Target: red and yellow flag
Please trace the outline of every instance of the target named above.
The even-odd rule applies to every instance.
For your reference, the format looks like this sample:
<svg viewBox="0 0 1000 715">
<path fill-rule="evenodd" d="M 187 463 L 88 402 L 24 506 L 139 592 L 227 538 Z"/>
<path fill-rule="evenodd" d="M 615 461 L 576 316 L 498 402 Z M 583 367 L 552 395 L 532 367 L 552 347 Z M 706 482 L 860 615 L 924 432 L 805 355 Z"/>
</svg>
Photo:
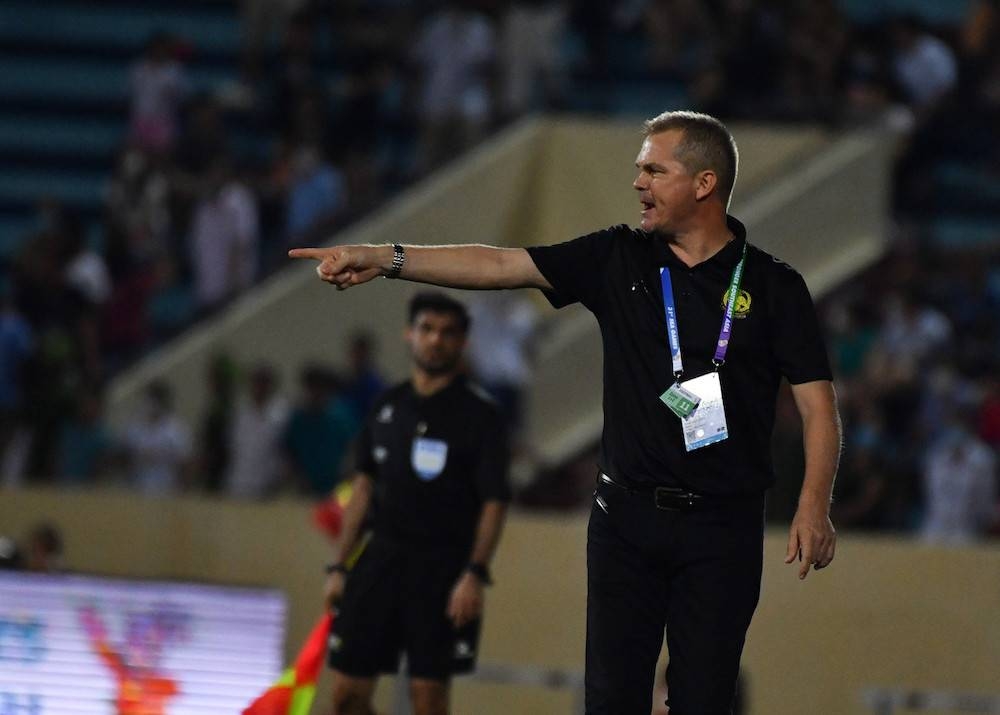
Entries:
<svg viewBox="0 0 1000 715">
<path fill-rule="evenodd" d="M 253 702 L 243 711 L 243 715 L 308 715 L 315 694 L 316 684 L 326 648 L 326 644 L 332 619 L 331 614 L 326 614 L 316 624 L 307 639 L 294 664 L 285 671 L 276 683 Z"/>
</svg>

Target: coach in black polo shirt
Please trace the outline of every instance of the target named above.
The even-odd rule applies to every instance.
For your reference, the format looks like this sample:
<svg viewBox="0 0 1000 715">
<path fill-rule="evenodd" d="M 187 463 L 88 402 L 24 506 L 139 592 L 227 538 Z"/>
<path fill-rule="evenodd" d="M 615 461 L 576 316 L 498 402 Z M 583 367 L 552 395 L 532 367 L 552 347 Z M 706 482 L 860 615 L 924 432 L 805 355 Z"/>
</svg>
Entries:
<svg viewBox="0 0 1000 715">
<path fill-rule="evenodd" d="M 668 112 L 647 122 L 634 182 L 641 208 L 639 228 L 616 227 L 558 245 L 538 248 L 358 246 L 295 250 L 291 256 L 318 259 L 318 276 L 342 290 L 381 275 L 464 288 L 540 287 L 556 307 L 578 301 L 596 314 L 604 345 L 604 427 L 598 480 L 588 535 L 588 587 L 586 705 L 588 715 L 648 715 L 654 670 L 665 627 L 670 655 L 667 677 L 671 715 L 720 715 L 731 712 L 742 647 L 759 594 L 762 559 L 764 492 L 774 480 L 768 451 L 780 378 L 787 378 L 803 421 L 806 467 L 798 509 L 790 529 L 786 564 L 799 559 L 799 578 L 833 561 L 836 537 L 828 513 L 840 447 L 840 427 L 829 367 L 812 302 L 802 277 L 790 267 L 748 243 L 744 226 L 726 213 L 737 172 L 736 143 L 718 119 L 692 112 Z"/>
</svg>

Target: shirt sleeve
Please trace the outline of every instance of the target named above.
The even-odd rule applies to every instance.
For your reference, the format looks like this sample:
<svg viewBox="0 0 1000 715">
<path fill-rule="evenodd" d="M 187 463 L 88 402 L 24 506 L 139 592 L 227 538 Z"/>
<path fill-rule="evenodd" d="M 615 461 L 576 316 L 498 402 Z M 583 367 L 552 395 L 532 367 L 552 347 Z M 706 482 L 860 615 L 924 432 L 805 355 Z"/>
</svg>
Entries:
<svg viewBox="0 0 1000 715">
<path fill-rule="evenodd" d="M 374 460 L 372 445 L 371 420 L 366 420 L 358 434 L 355 440 L 353 466 L 355 472 L 361 472 L 373 479 L 377 476 L 377 466 Z"/>
<path fill-rule="evenodd" d="M 819 380 L 832 380 L 832 373 L 817 314 L 807 286 L 802 276 L 791 268 L 781 267 L 786 273 L 781 277 L 779 294 L 774 298 L 774 339 L 773 348 L 781 374 L 793 385 Z"/>
<path fill-rule="evenodd" d="M 603 278 L 613 244 L 613 229 L 607 229 L 556 245 L 529 247 L 527 250 L 536 266 L 552 287 L 551 291 L 543 291 L 549 301 L 556 309 L 579 301 L 593 312 L 600 301 L 604 285 Z"/>
<path fill-rule="evenodd" d="M 481 446 L 475 469 L 475 482 L 478 495 L 481 502 L 492 501 L 510 502 L 511 492 L 508 478 L 510 458 L 510 447 L 507 427 L 497 411 L 492 410 L 484 425 L 484 431 L 480 442 Z"/>
</svg>

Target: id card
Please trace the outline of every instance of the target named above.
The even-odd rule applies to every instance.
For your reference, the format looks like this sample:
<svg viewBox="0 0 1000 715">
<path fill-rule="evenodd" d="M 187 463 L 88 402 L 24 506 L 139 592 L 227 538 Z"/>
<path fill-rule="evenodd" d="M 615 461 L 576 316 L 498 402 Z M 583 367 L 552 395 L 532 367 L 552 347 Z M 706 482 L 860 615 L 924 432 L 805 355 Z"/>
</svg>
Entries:
<svg viewBox="0 0 1000 715">
<path fill-rule="evenodd" d="M 683 388 L 695 394 L 700 400 L 695 409 L 688 415 L 682 418 L 682 426 L 686 448 L 689 452 L 723 440 L 728 439 L 728 429 L 725 414 L 720 380 L 718 372 L 713 371 L 682 383 Z"/>
<path fill-rule="evenodd" d="M 697 395 L 684 387 L 676 382 L 660 396 L 660 400 L 672 411 L 679 417 L 683 418 L 687 416 L 698 406 L 700 399 Z"/>
</svg>

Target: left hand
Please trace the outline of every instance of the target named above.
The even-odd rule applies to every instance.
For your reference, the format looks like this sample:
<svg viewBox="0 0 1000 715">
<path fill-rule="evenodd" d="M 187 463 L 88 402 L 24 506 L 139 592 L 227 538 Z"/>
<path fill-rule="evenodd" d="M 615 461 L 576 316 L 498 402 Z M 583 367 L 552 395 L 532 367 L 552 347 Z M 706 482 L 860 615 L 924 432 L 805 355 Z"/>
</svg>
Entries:
<svg viewBox="0 0 1000 715">
<path fill-rule="evenodd" d="M 455 584 L 450 596 L 446 614 L 452 621 L 457 629 L 479 617 L 482 613 L 484 601 L 484 586 L 477 576 L 465 571 Z"/>
<path fill-rule="evenodd" d="M 836 542 L 836 534 L 828 513 L 827 505 L 816 505 L 800 502 L 791 525 L 785 561 L 786 565 L 792 563 L 797 557 L 800 562 L 799 571 L 800 580 L 806 578 L 811 566 L 817 570 L 828 566 L 834 558 Z"/>
</svg>

